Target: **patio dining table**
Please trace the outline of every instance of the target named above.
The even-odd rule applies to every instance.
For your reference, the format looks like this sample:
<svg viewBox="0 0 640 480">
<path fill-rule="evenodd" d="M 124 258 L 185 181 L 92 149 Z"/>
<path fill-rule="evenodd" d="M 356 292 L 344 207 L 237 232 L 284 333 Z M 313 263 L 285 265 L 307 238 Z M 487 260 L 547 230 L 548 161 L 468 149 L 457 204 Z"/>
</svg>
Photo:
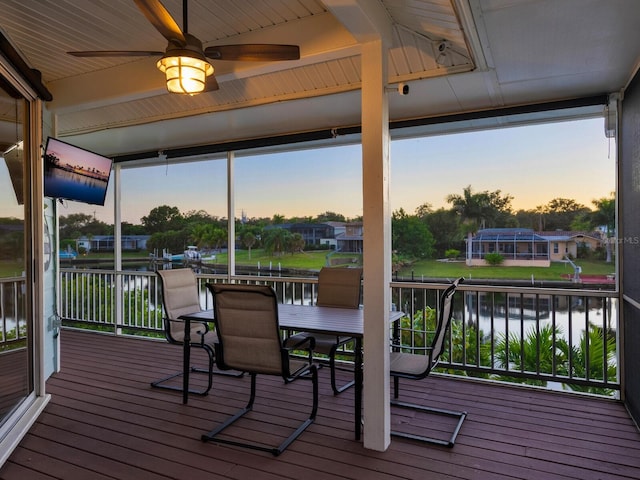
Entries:
<svg viewBox="0 0 640 480">
<path fill-rule="evenodd" d="M 279 304 L 278 309 L 279 324 L 281 329 L 353 337 L 355 341 L 354 356 L 354 427 L 356 440 L 361 439 L 362 425 L 363 358 L 362 344 L 364 333 L 364 313 L 362 309 L 339 308 L 332 307 Z M 213 309 L 183 315 L 179 318 L 185 322 L 185 333 L 183 365 L 184 369 L 183 380 L 183 403 L 187 403 L 188 397 L 190 354 L 190 321 L 213 321 L 214 316 Z M 389 314 L 390 325 L 397 321 L 403 316 L 402 312 L 392 310 Z"/>
</svg>

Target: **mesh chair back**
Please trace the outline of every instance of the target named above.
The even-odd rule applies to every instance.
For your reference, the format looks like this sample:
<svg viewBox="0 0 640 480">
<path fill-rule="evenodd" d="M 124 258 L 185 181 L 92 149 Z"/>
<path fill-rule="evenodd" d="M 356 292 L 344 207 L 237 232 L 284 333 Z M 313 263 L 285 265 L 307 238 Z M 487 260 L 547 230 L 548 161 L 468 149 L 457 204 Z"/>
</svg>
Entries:
<svg viewBox="0 0 640 480">
<path fill-rule="evenodd" d="M 458 279 L 453 282 L 444 292 L 440 300 L 440 305 L 439 320 L 430 352 L 432 368 L 444 349 L 444 344 L 451 320 L 453 311 L 453 299 L 458 283 L 463 279 Z"/>
<path fill-rule="evenodd" d="M 161 270 L 157 272 L 161 281 L 163 304 L 167 318 L 173 320 L 177 320 L 182 315 L 199 311 L 201 308 L 198 293 L 197 279 L 193 271 L 189 268 L 181 268 L 183 269 Z M 175 341 L 181 341 L 184 337 L 184 326 L 179 322 L 169 322 L 168 333 Z M 192 335 L 202 330 L 202 326 L 194 321 L 191 326 Z"/>
<path fill-rule="evenodd" d="M 362 272 L 362 268 L 330 268 L 324 267 L 319 271 L 317 306 L 324 306 L 350 308 L 358 308 L 360 303 L 360 299 Z"/>
<path fill-rule="evenodd" d="M 227 368 L 260 374 L 283 375 L 283 366 L 282 347 L 278 321 L 277 299 L 275 293 L 271 287 L 263 285 L 207 284 L 213 295 L 215 323 L 221 347 L 218 351 L 218 363 Z"/>
</svg>

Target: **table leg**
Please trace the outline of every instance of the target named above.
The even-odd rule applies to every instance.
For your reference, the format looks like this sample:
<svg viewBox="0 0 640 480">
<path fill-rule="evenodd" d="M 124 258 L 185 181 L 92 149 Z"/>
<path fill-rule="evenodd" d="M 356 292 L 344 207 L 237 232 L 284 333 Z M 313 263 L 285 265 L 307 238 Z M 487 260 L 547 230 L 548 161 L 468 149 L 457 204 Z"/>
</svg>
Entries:
<svg viewBox="0 0 640 480">
<path fill-rule="evenodd" d="M 190 320 L 184 318 L 185 330 L 184 334 L 183 351 L 183 404 L 188 403 L 189 385 L 190 361 Z"/>
<path fill-rule="evenodd" d="M 354 401 L 355 407 L 355 439 L 359 441 L 361 437 L 362 427 L 362 403 L 363 381 L 363 361 L 362 342 L 362 338 L 356 336 L 355 343 L 354 376 L 355 380 L 354 393 L 355 397 Z"/>
</svg>

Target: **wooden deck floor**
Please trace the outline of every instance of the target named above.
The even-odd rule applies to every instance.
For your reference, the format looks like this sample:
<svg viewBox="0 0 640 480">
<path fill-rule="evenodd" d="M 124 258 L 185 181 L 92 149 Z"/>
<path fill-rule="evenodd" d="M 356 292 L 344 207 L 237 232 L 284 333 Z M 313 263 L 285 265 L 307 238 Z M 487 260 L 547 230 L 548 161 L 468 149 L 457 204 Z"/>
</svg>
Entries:
<svg viewBox="0 0 640 480">
<path fill-rule="evenodd" d="M 640 434 L 619 402 L 559 394 L 523 388 L 443 378 L 434 376 L 420 382 L 404 382 L 403 398 L 448 408 L 466 409 L 469 413 L 453 449 L 430 446 L 396 438 L 386 452 L 369 451 L 353 440 L 352 389 L 335 398 L 331 393 L 327 369 L 321 369 L 321 398 L 317 420 L 279 458 L 260 452 L 202 442 L 199 436 L 246 403 L 249 379 L 215 376 L 214 388 L 207 397 L 192 396 L 184 406 L 179 393 L 149 388 L 149 382 L 179 368 L 181 350 L 169 344 L 64 330 L 62 334 L 62 371 L 48 380 L 47 389 L 54 396 L 39 419 L 0 471 L 0 478 L 8 480 L 52 479 L 182 479 L 295 480 L 472 479 L 591 480 L 640 478 Z M 277 444 L 290 427 L 308 414 L 310 382 L 296 382 L 286 386 L 276 378 L 261 377 L 255 409 L 232 433 Z M 406 427 L 409 421 L 425 428 L 436 423 L 394 412 L 392 421 Z"/>
</svg>

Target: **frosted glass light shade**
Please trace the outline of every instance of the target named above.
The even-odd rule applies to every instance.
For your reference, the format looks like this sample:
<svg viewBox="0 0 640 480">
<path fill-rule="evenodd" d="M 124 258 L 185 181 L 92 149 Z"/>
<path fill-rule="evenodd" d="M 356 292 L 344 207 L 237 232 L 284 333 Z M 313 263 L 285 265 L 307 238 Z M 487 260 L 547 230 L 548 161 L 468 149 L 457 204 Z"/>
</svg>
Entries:
<svg viewBox="0 0 640 480">
<path fill-rule="evenodd" d="M 204 60 L 189 56 L 168 56 L 160 59 L 157 63 L 158 69 L 165 73 L 167 89 L 171 93 L 196 94 L 201 92 L 205 89 L 206 81 L 206 77 L 214 73 L 214 67 Z"/>
</svg>

